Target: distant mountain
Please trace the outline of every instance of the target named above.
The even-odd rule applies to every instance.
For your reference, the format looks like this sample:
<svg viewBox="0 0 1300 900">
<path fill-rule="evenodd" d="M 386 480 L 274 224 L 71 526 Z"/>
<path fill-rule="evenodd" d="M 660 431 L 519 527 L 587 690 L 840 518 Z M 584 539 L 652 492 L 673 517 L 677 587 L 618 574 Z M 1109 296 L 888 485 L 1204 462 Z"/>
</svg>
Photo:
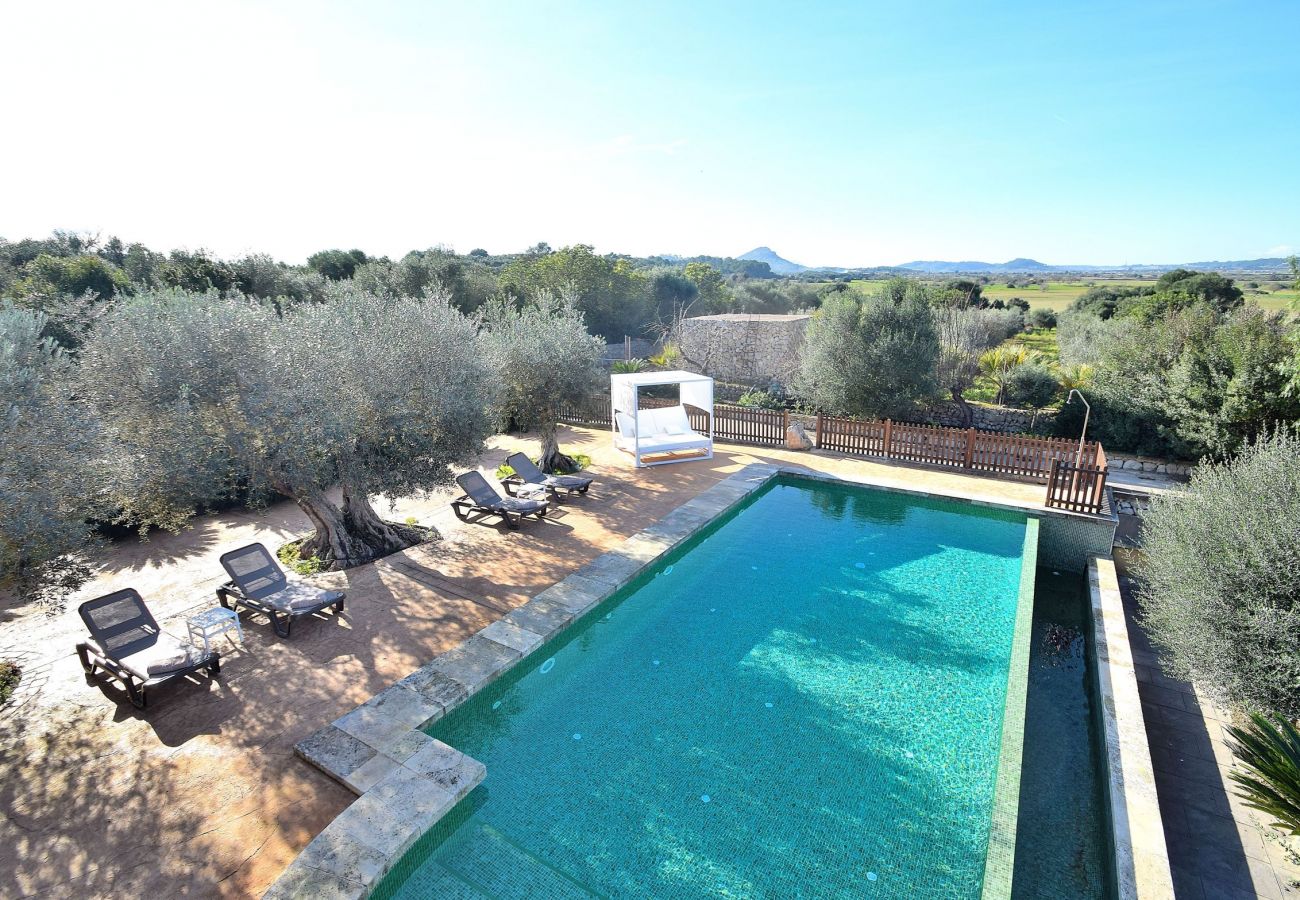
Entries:
<svg viewBox="0 0 1300 900">
<path fill-rule="evenodd" d="M 796 274 L 808 270 L 808 267 L 792 262 L 781 257 L 768 247 L 762 246 L 735 257 L 739 259 L 763 262 L 767 263 L 773 273 L 780 275 Z"/>
<path fill-rule="evenodd" d="M 1035 272 L 1045 272 L 1058 268 L 1027 258 L 1017 258 L 1000 264 L 975 261 L 914 261 L 901 264 L 900 268 L 929 273 L 986 272 L 1008 273 Z"/>
<path fill-rule="evenodd" d="M 1050 265 L 1026 258 L 1017 258 L 1004 263 L 990 263 L 978 261 L 914 261 L 902 264 L 899 268 L 928 274 L 1059 273 L 1160 273 L 1177 268 L 1226 272 L 1286 272 L 1289 268 L 1284 258 L 1264 258 L 1245 260 L 1208 261 L 1172 264 L 1072 265 Z"/>
</svg>

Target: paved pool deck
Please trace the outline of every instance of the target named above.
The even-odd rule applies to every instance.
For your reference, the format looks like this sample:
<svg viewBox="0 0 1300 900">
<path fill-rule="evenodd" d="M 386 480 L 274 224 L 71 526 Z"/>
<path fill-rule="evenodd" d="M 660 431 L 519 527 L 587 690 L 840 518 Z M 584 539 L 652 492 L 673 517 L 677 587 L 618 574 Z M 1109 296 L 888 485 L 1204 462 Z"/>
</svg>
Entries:
<svg viewBox="0 0 1300 900">
<path fill-rule="evenodd" d="M 564 504 L 554 516 L 516 531 L 458 522 L 447 506 L 451 491 L 399 502 L 388 515 L 400 520 L 411 516 L 440 530 L 443 539 L 316 581 L 348 591 L 347 614 L 298 624 L 289 642 L 276 638 L 261 616 L 244 616 L 244 645 L 223 644 L 222 677 L 164 686 L 151 693 L 150 711 L 140 714 L 123 701 L 119 689 L 85 681 L 72 648 L 83 633 L 75 603 L 115 588 L 133 586 L 141 592 L 165 630 L 184 638 L 186 617 L 214 605 L 214 589 L 224 576 L 216 558 L 230 548 L 258 540 L 273 548 L 310 527 L 293 504 L 200 517 L 184 532 L 116 543 L 96 560 L 96 576 L 57 617 L 0 604 L 0 657 L 18 660 L 26 673 L 15 698 L 0 715 L 0 896 L 227 897 L 260 895 L 303 848 L 355 798 L 351 792 L 295 756 L 298 742 L 711 486 L 752 463 L 788 464 L 885 486 L 1041 509 L 1043 486 L 839 456 L 718 444 L 714 459 L 635 471 L 603 431 L 574 428 L 561 431 L 565 448 L 590 454 L 597 483 L 588 497 Z M 502 436 L 493 440 L 480 465 L 489 474 L 509 451 L 537 449 L 533 440 Z"/>
</svg>

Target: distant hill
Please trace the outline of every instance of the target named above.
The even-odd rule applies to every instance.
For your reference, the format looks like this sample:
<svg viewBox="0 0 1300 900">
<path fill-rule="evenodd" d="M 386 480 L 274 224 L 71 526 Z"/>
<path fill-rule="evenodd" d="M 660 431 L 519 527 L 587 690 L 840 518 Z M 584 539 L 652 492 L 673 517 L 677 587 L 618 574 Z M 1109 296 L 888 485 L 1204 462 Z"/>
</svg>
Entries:
<svg viewBox="0 0 1300 900">
<path fill-rule="evenodd" d="M 1289 268 L 1284 258 L 1262 258 L 1250 260 L 1205 261 L 1188 263 L 1165 264 L 1079 265 L 1050 265 L 1028 258 L 1017 258 L 1004 263 L 990 263 L 978 261 L 913 261 L 902 264 L 899 268 L 928 274 L 1035 273 L 1159 273 L 1178 268 L 1227 272 L 1286 272 Z"/>
<path fill-rule="evenodd" d="M 1027 258 L 1017 258 L 1004 263 L 990 263 L 978 261 L 914 261 L 901 264 L 900 268 L 929 273 L 986 272 L 1006 273 L 1011 272 L 1045 272 L 1058 268 Z"/>
<path fill-rule="evenodd" d="M 768 264 L 772 272 L 779 275 L 786 275 L 795 274 L 809 270 L 806 266 L 784 259 L 768 247 L 761 246 L 736 257 L 740 259 L 764 262 Z"/>
</svg>

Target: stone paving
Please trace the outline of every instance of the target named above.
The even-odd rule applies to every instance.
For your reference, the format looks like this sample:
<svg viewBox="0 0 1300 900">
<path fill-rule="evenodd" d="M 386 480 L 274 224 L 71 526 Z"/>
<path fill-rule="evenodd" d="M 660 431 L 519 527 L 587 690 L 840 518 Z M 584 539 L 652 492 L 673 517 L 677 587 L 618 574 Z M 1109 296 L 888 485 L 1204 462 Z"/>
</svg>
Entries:
<svg viewBox="0 0 1300 900">
<path fill-rule="evenodd" d="M 72 649 L 83 632 L 75 602 L 121 587 L 137 587 L 167 632 L 185 637 L 185 618 L 215 605 L 214 589 L 225 577 L 216 558 L 224 551 L 257 540 L 273 548 L 310 527 L 293 504 L 196 518 L 185 532 L 116 543 L 98 558 L 96 577 L 60 616 L 0 603 L 0 657 L 18 659 L 26 674 L 13 701 L 0 714 L 0 895 L 214 897 L 259 895 L 356 795 L 294 755 L 294 745 L 498 619 L 540 635 L 583 609 L 584 592 L 546 589 L 642 528 L 653 538 L 656 523 L 683 502 L 753 462 L 787 463 L 883 485 L 1040 509 L 1043 487 L 839 456 L 719 445 L 715 459 L 634 471 L 601 430 L 564 429 L 564 446 L 592 455 L 597 483 L 589 497 L 563 504 L 549 520 L 516 530 L 461 523 L 450 514 L 448 492 L 399 502 L 388 515 L 436 526 L 444 538 L 371 564 L 316 580 L 349 592 L 346 614 L 301 621 L 288 642 L 275 637 L 262 616 L 244 616 L 244 646 L 222 639 L 222 675 L 158 687 L 147 713 L 134 712 L 117 688 L 85 681 Z M 532 440 L 495 438 L 481 465 L 490 474 L 509 451 L 536 449 Z M 430 675 L 421 695 L 443 704 L 451 684 Z M 618 582 L 626 573 L 597 566 L 579 577 Z M 371 766 L 372 786 L 398 773 Z M 354 746 L 360 772 L 366 751 Z M 518 609 L 539 593 L 546 601 Z"/>
<path fill-rule="evenodd" d="M 1141 700 L 1177 900 L 1235 900 L 1300 898 L 1300 867 L 1290 860 L 1275 830 L 1262 827 L 1260 814 L 1245 807 L 1226 776 L 1234 761 L 1223 726 L 1232 721 L 1229 713 L 1219 708 L 1190 683 L 1170 678 L 1160 670 L 1157 651 L 1133 616 L 1136 606 L 1126 566 L 1133 558 L 1125 551 L 1115 552 Z"/>
</svg>

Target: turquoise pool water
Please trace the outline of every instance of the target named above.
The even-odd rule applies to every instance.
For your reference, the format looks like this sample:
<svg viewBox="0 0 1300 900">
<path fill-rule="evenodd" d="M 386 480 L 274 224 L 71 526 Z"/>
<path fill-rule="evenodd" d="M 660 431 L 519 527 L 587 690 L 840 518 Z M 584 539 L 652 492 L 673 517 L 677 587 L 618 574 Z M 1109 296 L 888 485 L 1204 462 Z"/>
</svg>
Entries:
<svg viewBox="0 0 1300 900">
<path fill-rule="evenodd" d="M 773 897 L 977 897 L 983 875 L 1026 527 L 1024 515 L 793 478 L 773 483 L 479 695 L 430 728 L 429 733 L 485 763 L 488 777 L 456 809 L 411 849 L 375 892 L 380 897 L 768 896 Z"/>
</svg>

